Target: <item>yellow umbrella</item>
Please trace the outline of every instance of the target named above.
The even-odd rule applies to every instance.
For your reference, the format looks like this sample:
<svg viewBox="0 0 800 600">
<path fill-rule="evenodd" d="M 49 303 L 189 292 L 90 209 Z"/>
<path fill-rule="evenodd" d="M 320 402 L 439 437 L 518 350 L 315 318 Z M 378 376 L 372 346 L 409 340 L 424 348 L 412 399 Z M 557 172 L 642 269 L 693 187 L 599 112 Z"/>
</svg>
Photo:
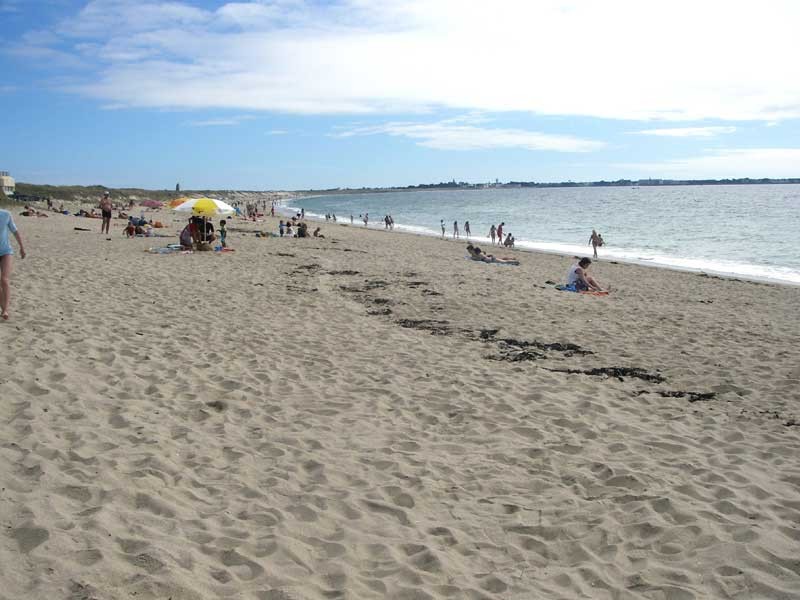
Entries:
<svg viewBox="0 0 800 600">
<path fill-rule="evenodd" d="M 197 198 L 190 199 L 175 207 L 174 210 L 182 212 L 190 212 L 195 216 L 208 217 L 229 215 L 234 213 L 235 209 L 226 203 L 219 200 L 208 198 Z"/>
</svg>

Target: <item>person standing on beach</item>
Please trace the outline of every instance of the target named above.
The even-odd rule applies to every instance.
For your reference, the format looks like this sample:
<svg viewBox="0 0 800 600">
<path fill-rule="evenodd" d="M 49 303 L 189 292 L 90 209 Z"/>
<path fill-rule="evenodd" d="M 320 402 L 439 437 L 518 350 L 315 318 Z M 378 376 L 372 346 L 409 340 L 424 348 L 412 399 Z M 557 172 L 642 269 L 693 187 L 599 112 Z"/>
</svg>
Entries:
<svg viewBox="0 0 800 600">
<path fill-rule="evenodd" d="M 589 243 L 593 248 L 593 256 L 596 260 L 598 258 L 597 247 L 603 245 L 602 237 L 597 233 L 595 229 L 593 229 L 591 235 L 589 239 Z"/>
<path fill-rule="evenodd" d="M 0 315 L 3 320 L 8 320 L 9 316 L 10 292 L 10 279 L 12 268 L 12 263 L 13 251 L 9 239 L 9 233 L 13 234 L 19 246 L 20 252 L 20 256 L 23 260 L 26 256 L 22 238 L 17 229 L 14 223 L 10 212 L 0 209 Z"/>
<path fill-rule="evenodd" d="M 110 199 L 109 191 L 104 191 L 103 197 L 100 201 L 99 206 L 101 210 L 102 220 L 101 229 L 101 233 L 109 234 L 110 224 L 112 216 L 112 211 L 113 205 Z"/>
<path fill-rule="evenodd" d="M 501 221 L 501 224 L 497 226 L 496 230 L 496 234 L 498 239 L 498 244 L 502 244 L 503 242 L 503 230 L 505 223 Z"/>
<path fill-rule="evenodd" d="M 445 236 L 446 229 L 445 224 L 443 219 L 440 220 L 440 225 L 442 233 L 442 238 L 446 237 Z"/>
<path fill-rule="evenodd" d="M 496 244 L 495 243 L 496 235 L 496 228 L 494 224 L 492 224 L 490 228 L 488 238 L 490 236 L 492 245 Z"/>
<path fill-rule="evenodd" d="M 459 234 L 458 223 L 456 219 L 453 224 L 453 236 L 454 240 L 459 238 Z"/>
<path fill-rule="evenodd" d="M 219 227 L 220 240 L 220 244 L 222 248 L 227 248 L 227 236 L 226 219 L 221 219 Z"/>
<path fill-rule="evenodd" d="M 469 221 L 465 221 L 464 226 L 464 230 L 468 240 L 471 234 Z"/>
<path fill-rule="evenodd" d="M 368 213 L 365 213 L 363 220 L 364 222 L 364 226 L 367 227 L 368 227 L 369 216 Z"/>
</svg>

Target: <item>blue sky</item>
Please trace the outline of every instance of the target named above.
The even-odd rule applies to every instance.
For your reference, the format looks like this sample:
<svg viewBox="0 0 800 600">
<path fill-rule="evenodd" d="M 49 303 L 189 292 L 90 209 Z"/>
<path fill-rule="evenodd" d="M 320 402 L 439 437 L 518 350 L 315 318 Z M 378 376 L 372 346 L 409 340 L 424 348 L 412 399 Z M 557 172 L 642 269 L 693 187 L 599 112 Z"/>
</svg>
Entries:
<svg viewBox="0 0 800 600">
<path fill-rule="evenodd" d="M 519 180 L 547 181 L 640 178 L 800 177 L 800 78 L 798 74 L 800 3 L 790 0 L 741 1 L 539 0 L 514 1 L 398 0 L 242 0 L 235 2 L 204 0 L 0 0 L 0 110 L 4 142 L 0 147 L 0 168 L 26 182 L 172 188 L 178 181 L 186 189 L 289 189 L 405 185 L 454 179 L 473 182 Z"/>
</svg>

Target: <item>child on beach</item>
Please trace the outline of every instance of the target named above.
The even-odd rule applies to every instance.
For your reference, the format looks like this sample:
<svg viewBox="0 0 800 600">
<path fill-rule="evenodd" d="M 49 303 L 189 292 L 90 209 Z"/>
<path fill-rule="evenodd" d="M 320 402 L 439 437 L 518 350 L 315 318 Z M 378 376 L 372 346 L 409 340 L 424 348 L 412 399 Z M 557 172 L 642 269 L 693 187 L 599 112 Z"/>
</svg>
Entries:
<svg viewBox="0 0 800 600">
<path fill-rule="evenodd" d="M 222 248 L 227 248 L 226 238 L 227 236 L 226 219 L 220 220 L 219 228 L 220 244 Z"/>
<path fill-rule="evenodd" d="M 284 237 L 285 229 L 284 221 L 282 220 L 280 220 L 279 225 L 279 231 L 280 237 Z"/>
</svg>

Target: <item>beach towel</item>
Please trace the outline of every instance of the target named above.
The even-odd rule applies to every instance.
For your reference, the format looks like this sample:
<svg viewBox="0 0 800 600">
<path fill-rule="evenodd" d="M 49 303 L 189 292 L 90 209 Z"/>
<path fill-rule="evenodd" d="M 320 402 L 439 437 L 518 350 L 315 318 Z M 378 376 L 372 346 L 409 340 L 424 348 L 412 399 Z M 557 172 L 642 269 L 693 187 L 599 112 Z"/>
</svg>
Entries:
<svg viewBox="0 0 800 600">
<path fill-rule="evenodd" d="M 566 285 L 560 284 L 555 286 L 555 289 L 561 291 L 577 293 L 584 295 L 601 296 L 606 296 L 610 293 L 606 291 L 587 291 L 589 290 L 579 291 L 577 290 L 574 284 Z"/>
<path fill-rule="evenodd" d="M 465 258 L 474 262 L 485 264 L 500 265 L 506 265 L 519 266 L 519 261 L 515 259 L 511 258 L 505 259 L 501 259 L 506 262 L 495 262 L 479 260 L 474 259 L 470 256 L 466 256 Z"/>
</svg>

